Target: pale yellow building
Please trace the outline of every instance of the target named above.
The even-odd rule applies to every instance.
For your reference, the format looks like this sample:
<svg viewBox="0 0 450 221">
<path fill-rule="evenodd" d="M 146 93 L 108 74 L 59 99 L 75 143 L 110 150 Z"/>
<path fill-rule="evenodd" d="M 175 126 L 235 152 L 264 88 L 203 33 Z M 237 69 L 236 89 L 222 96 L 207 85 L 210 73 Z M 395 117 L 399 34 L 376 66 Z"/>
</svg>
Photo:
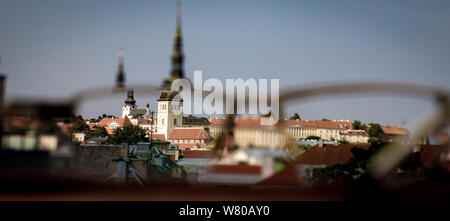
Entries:
<svg viewBox="0 0 450 221">
<path fill-rule="evenodd" d="M 351 143 L 367 143 L 369 138 L 369 137 L 366 131 L 362 130 L 347 130 L 342 133 L 342 138 Z"/>
</svg>

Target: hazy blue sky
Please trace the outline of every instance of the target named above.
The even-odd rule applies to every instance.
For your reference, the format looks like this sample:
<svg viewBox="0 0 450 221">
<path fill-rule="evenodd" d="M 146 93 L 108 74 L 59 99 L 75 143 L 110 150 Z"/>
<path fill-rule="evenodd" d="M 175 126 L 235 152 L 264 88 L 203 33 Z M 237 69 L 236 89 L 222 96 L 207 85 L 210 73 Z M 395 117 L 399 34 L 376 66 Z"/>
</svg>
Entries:
<svg viewBox="0 0 450 221">
<path fill-rule="evenodd" d="M 182 8 L 185 61 L 185 70 L 187 77 L 192 79 L 194 70 L 202 70 L 205 78 L 279 78 L 282 88 L 323 82 L 375 80 L 416 82 L 440 86 L 448 89 L 450 85 L 450 1 L 214 1 L 182 1 Z M 0 0 L 0 72 L 7 74 L 7 98 L 27 97 L 68 98 L 75 92 L 94 87 L 113 85 L 117 66 L 117 52 L 121 47 L 126 51 L 125 63 L 127 83 L 159 84 L 169 73 L 173 37 L 175 29 L 175 1 L 134 1 L 88 0 L 84 1 L 52 0 Z M 365 122 L 378 121 L 386 124 L 401 125 L 432 106 L 428 102 L 401 98 L 358 97 L 354 98 L 325 100 L 289 106 L 288 113 L 299 112 L 303 118 L 318 119 L 323 117 L 339 119 L 360 119 Z M 108 113 L 119 115 L 125 97 L 115 96 L 110 99 L 84 103 L 79 111 L 87 117 Z M 142 107 L 148 102 L 154 107 L 156 98 L 136 94 L 137 103 Z"/>
</svg>

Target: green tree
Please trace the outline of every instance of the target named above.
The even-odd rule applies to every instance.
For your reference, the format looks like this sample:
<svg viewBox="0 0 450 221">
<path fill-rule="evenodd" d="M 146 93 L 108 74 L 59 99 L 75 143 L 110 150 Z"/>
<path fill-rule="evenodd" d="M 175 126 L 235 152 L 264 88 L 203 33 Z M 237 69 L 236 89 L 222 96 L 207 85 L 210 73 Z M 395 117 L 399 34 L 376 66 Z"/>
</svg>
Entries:
<svg viewBox="0 0 450 221">
<path fill-rule="evenodd" d="M 138 126 L 132 125 L 131 125 L 121 128 L 117 128 L 113 131 L 113 135 L 109 137 L 107 142 L 113 144 L 120 144 L 125 143 L 130 144 L 134 144 L 138 142 L 146 142 L 149 140 L 146 136 L 146 131 Z"/>
<path fill-rule="evenodd" d="M 301 120 L 301 118 L 299 114 L 297 113 L 294 114 L 294 115 L 290 117 L 290 120 Z"/>
<path fill-rule="evenodd" d="M 76 116 L 74 116 L 72 120 L 73 122 L 73 126 L 71 128 L 71 132 L 73 133 L 85 131 L 89 131 L 90 127 L 85 123 L 83 117 L 80 115 Z"/>
<path fill-rule="evenodd" d="M 321 121 L 330 121 L 330 119 L 324 118 L 322 118 Z"/>
<path fill-rule="evenodd" d="M 108 135 L 106 128 L 102 126 L 94 126 L 95 130 L 95 135 L 101 137 L 107 137 Z"/>
<path fill-rule="evenodd" d="M 380 125 L 381 124 L 374 123 L 370 123 L 369 125 L 370 127 L 368 131 L 368 133 L 369 137 L 378 140 L 380 140 L 384 134 L 384 133 Z"/>
<path fill-rule="evenodd" d="M 26 122 L 25 125 L 21 126 L 11 126 L 8 131 L 9 133 L 14 134 L 25 134 L 32 129 L 31 128 L 30 122 Z"/>
<path fill-rule="evenodd" d="M 338 142 L 341 144 L 349 144 L 349 143 L 345 138 L 341 138 Z"/>
<path fill-rule="evenodd" d="M 337 164 L 329 167 L 323 168 L 314 168 L 312 171 L 312 179 L 313 183 L 318 184 L 330 184 L 338 182 L 351 183 L 356 184 L 360 184 L 369 180 L 368 170 L 370 159 L 375 153 L 379 151 L 383 144 L 377 143 L 370 146 L 368 150 L 363 149 L 355 147 L 351 149 L 353 156 L 346 164 Z"/>
<path fill-rule="evenodd" d="M 41 134 L 54 134 L 61 133 L 61 128 L 57 126 L 57 124 L 53 121 L 42 121 L 44 122 L 40 122 L 39 126 L 37 128 L 37 132 Z"/>
<path fill-rule="evenodd" d="M 312 148 L 312 145 L 308 144 L 299 144 L 297 145 L 298 151 L 298 155 L 299 155 L 307 151 Z"/>
<path fill-rule="evenodd" d="M 309 136 L 304 139 L 308 140 L 320 140 L 321 138 L 317 136 Z"/>
<path fill-rule="evenodd" d="M 354 122 L 353 120 L 352 127 L 354 130 L 363 130 L 364 128 L 363 124 L 358 120 L 355 120 Z"/>
</svg>

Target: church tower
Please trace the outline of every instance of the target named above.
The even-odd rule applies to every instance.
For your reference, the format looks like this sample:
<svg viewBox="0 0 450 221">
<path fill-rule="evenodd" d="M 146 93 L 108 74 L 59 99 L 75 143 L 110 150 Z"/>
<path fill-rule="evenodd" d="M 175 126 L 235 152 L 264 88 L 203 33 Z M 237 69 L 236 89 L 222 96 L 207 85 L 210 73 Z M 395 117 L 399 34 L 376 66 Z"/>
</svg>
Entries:
<svg viewBox="0 0 450 221">
<path fill-rule="evenodd" d="M 122 107 L 122 117 L 123 119 L 126 115 L 128 118 L 132 118 L 131 114 L 133 110 L 134 110 L 137 108 L 135 99 L 134 98 L 134 91 L 133 89 L 129 89 L 127 93 L 127 100 L 126 98 L 125 103 Z"/>
<path fill-rule="evenodd" d="M 168 138 L 174 127 L 182 127 L 182 113 L 183 105 L 182 101 L 173 101 L 173 99 L 177 93 L 171 91 L 171 86 L 173 81 L 177 79 L 184 78 L 184 72 L 183 68 L 184 56 L 182 50 L 181 16 L 181 12 L 180 7 L 178 2 L 177 7 L 176 30 L 174 40 L 173 52 L 171 58 L 172 62 L 172 66 L 169 78 L 165 79 L 162 84 L 160 88 L 161 92 L 160 98 L 158 100 L 157 123 L 157 129 L 158 133 L 166 135 L 165 136 L 167 140 Z"/>
<path fill-rule="evenodd" d="M 178 1 L 177 4 L 177 9 L 176 26 L 176 30 L 174 38 L 173 52 L 171 58 L 171 62 L 172 66 L 169 77 L 162 82 L 161 90 L 166 90 L 170 91 L 171 85 L 173 81 L 177 79 L 184 78 L 184 67 L 183 69 L 184 57 L 182 48 L 182 44 L 181 21 L 181 11 L 180 6 Z"/>
</svg>

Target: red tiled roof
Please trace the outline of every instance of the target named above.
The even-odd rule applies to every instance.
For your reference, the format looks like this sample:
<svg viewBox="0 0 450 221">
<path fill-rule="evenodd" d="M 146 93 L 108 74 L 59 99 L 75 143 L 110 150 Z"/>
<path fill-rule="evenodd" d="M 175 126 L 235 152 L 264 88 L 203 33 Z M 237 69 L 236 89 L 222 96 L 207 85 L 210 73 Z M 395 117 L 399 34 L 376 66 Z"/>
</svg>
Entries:
<svg viewBox="0 0 450 221">
<path fill-rule="evenodd" d="M 381 128 L 385 134 L 392 135 L 404 135 L 408 134 L 408 131 L 406 129 L 398 127 L 390 126 L 381 126 Z"/>
<path fill-rule="evenodd" d="M 212 153 L 211 151 L 199 150 L 183 150 L 182 153 L 183 157 L 186 158 L 210 158 L 212 157 Z"/>
<path fill-rule="evenodd" d="M 213 125 L 224 125 L 226 120 L 226 118 L 211 118 L 210 120 L 210 124 Z"/>
<path fill-rule="evenodd" d="M 261 125 L 260 122 L 261 121 L 259 117 L 239 117 L 235 119 L 235 126 L 259 126 Z M 225 118 L 211 118 L 210 121 L 211 125 L 223 125 L 225 124 L 227 119 Z"/>
<path fill-rule="evenodd" d="M 106 127 L 110 124 L 114 122 L 115 122 L 120 125 L 119 126 L 119 127 L 123 127 L 131 125 L 131 123 L 128 117 L 126 116 L 123 118 L 104 118 L 98 122 L 98 126 L 102 126 Z"/>
<path fill-rule="evenodd" d="M 209 137 L 207 133 L 204 129 L 205 128 L 175 128 L 177 129 L 173 129 L 168 139 L 170 140 L 177 139 L 198 139 L 202 140 L 209 139 Z"/>
<path fill-rule="evenodd" d="M 331 120 L 327 121 L 317 120 L 287 120 L 281 119 L 277 122 L 277 126 L 290 125 L 297 125 L 305 127 L 311 127 L 331 129 L 343 129 L 347 130 L 352 128 L 352 123 L 349 121 L 337 121 Z M 236 119 L 235 126 L 237 127 L 244 126 L 242 127 L 255 126 L 261 126 L 261 117 L 240 117 Z M 212 125 L 224 125 L 226 118 L 212 118 L 210 121 Z"/>
<path fill-rule="evenodd" d="M 297 172 L 293 165 L 289 165 L 281 171 L 280 171 L 265 179 L 264 179 L 256 184 L 257 185 L 281 185 L 294 186 L 302 184 L 299 182 Z"/>
<path fill-rule="evenodd" d="M 323 165 L 332 166 L 336 164 L 346 164 L 353 156 L 351 149 L 355 147 L 364 149 L 368 150 L 370 146 L 369 144 L 341 144 L 337 146 L 333 145 L 324 145 L 324 147 L 320 147 L 317 145 L 313 147 L 304 153 L 298 156 L 295 160 L 295 164 L 306 164 Z"/>
<path fill-rule="evenodd" d="M 326 129 L 351 129 L 353 124 L 349 121 L 337 121 L 331 120 L 327 121 L 317 120 L 280 120 L 278 124 L 281 125 L 297 125 L 305 127 L 325 128 Z"/>
<path fill-rule="evenodd" d="M 342 144 L 338 146 L 332 145 L 325 145 L 325 148 L 321 147 L 317 145 L 312 148 L 306 152 L 297 157 L 293 163 L 281 171 L 257 183 L 257 185 L 286 185 L 291 186 L 304 185 L 306 184 L 299 179 L 295 166 L 295 165 L 300 164 L 307 164 L 324 165 L 331 166 L 337 164 L 344 164 L 348 162 L 353 156 L 350 150 L 354 147 L 361 148 L 368 150 L 369 145 L 363 144 Z"/>
<path fill-rule="evenodd" d="M 256 126 L 261 126 L 261 118 L 254 118 L 248 117 L 244 117 L 242 118 L 237 118 L 235 124 L 236 127 Z"/>
<path fill-rule="evenodd" d="M 89 129 L 93 129 L 94 126 L 99 126 L 99 123 L 97 122 L 95 123 L 87 123 L 87 125 L 91 128 Z"/>
<path fill-rule="evenodd" d="M 152 139 L 156 139 L 163 140 L 165 141 L 166 139 L 164 134 L 152 134 L 151 137 L 152 135 Z"/>
</svg>

